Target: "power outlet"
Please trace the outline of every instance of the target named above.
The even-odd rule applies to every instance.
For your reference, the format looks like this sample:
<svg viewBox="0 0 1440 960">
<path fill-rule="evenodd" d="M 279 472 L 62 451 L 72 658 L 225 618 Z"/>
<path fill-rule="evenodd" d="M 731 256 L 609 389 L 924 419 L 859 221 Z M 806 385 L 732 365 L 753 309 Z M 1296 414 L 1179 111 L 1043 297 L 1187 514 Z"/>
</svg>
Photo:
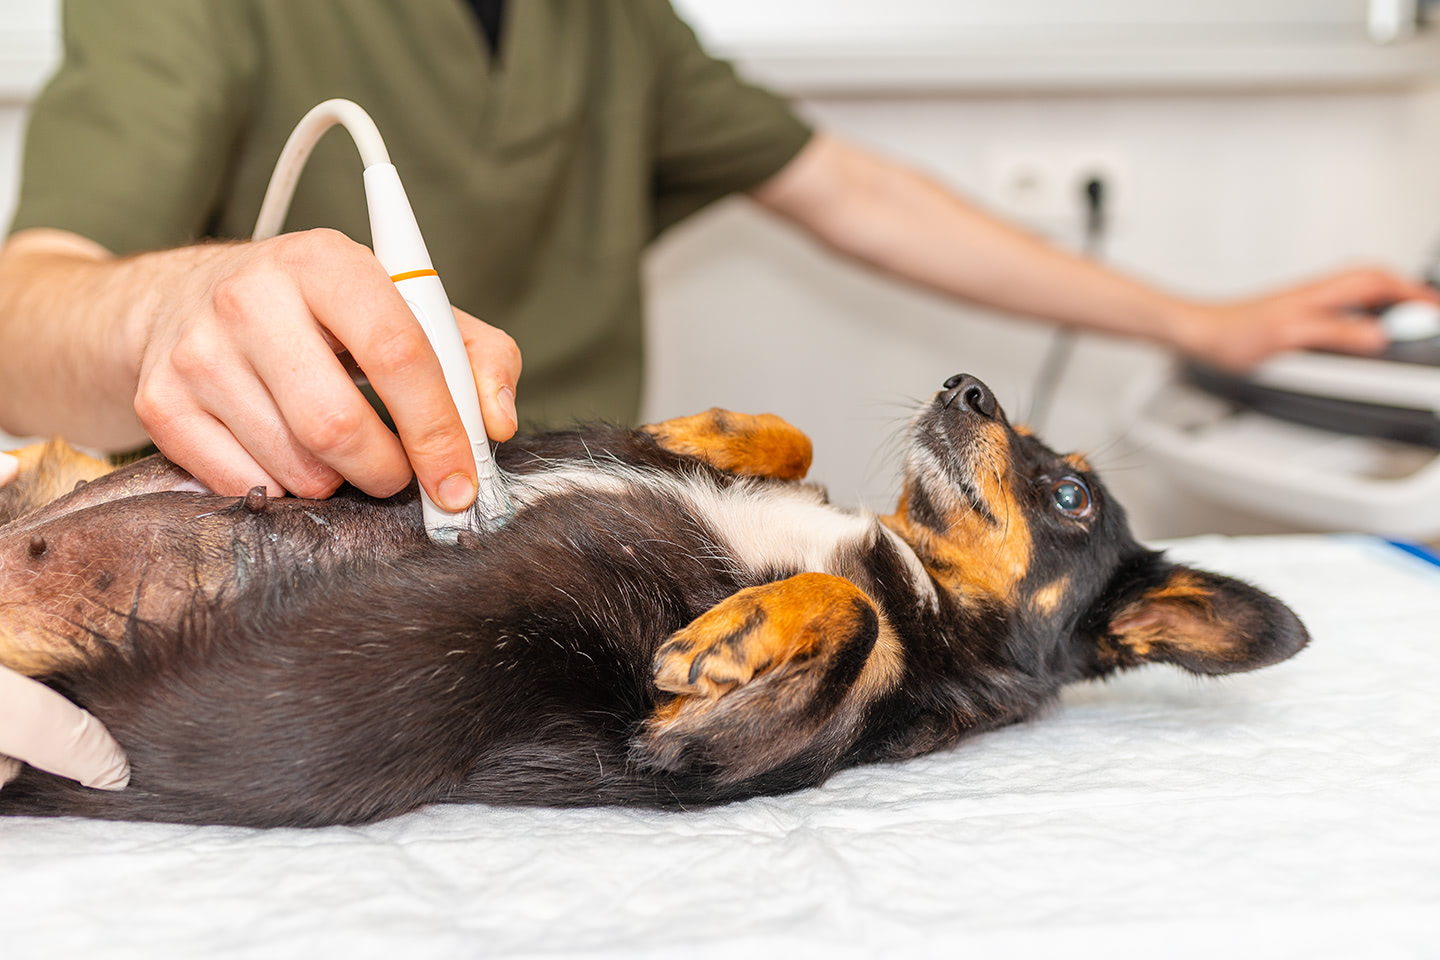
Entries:
<svg viewBox="0 0 1440 960">
<path fill-rule="evenodd" d="M 985 181 L 986 199 L 996 212 L 1014 221 L 1053 237 L 1068 238 L 1078 237 L 1083 229 L 1087 209 L 1085 187 L 1090 178 L 1100 178 L 1105 184 L 1104 200 L 1107 219 L 1111 226 L 1124 219 L 1131 188 L 1129 162 L 1121 150 L 1111 147 L 1077 144 L 1036 144 L 996 148 L 987 156 Z"/>
</svg>

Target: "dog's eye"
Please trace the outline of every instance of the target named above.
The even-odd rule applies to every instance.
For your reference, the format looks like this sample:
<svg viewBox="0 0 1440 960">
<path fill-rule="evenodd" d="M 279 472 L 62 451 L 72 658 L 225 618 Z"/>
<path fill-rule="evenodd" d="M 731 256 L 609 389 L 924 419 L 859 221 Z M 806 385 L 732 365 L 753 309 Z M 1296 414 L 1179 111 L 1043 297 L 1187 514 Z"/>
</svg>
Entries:
<svg viewBox="0 0 1440 960">
<path fill-rule="evenodd" d="M 1089 514 L 1092 504 L 1092 498 L 1086 486 L 1078 478 L 1068 477 L 1053 483 L 1051 489 L 1053 499 L 1058 509 L 1071 517 L 1083 517 Z"/>
</svg>

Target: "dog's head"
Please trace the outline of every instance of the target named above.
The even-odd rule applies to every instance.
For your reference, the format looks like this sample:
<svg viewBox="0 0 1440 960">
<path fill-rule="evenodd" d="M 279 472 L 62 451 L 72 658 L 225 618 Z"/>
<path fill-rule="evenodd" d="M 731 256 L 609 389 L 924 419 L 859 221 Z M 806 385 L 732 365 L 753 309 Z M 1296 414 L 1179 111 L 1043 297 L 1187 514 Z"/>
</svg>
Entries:
<svg viewBox="0 0 1440 960">
<path fill-rule="evenodd" d="M 1123 509 L 1110 495 L 1082 456 L 1057 454 L 1024 429 L 1012 427 L 988 387 L 973 376 L 957 375 L 912 420 L 904 489 L 897 512 L 885 522 L 911 545 L 956 609 L 1004 616 L 1006 658 L 1024 669 L 1065 680 L 1097 675 L 1149 661 L 1171 662 L 1198 674 L 1222 674 L 1259 668 L 1290 657 L 1307 643 L 1307 632 L 1292 611 L 1279 601 L 1239 580 L 1171 563 L 1134 540 Z"/>
</svg>

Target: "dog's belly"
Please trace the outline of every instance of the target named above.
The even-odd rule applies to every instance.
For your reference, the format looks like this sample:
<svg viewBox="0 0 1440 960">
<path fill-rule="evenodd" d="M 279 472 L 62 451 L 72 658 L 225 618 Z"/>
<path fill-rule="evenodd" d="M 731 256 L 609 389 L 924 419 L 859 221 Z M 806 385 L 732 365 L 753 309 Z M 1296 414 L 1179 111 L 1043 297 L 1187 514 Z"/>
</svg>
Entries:
<svg viewBox="0 0 1440 960">
<path fill-rule="evenodd" d="M 260 577 L 286 578 L 299 569 L 353 559 L 383 558 L 424 542 L 418 503 L 413 492 L 385 502 L 350 493 L 321 502 L 288 499 L 230 498 L 192 491 L 188 476 L 164 461 L 150 460 L 122 469 L 0 529 L 0 662 L 31 674 L 46 674 L 83 660 L 99 644 L 124 647 L 131 633 L 125 628 L 130 618 L 173 625 L 195 601 L 213 598 L 222 591 L 239 591 Z"/>
</svg>

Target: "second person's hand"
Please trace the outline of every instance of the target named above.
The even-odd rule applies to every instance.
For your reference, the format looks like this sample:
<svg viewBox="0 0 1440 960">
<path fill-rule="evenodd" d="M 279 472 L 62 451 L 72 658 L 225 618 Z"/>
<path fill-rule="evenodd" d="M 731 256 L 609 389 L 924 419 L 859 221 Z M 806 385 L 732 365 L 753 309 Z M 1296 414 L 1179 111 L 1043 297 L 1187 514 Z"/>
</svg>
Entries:
<svg viewBox="0 0 1440 960">
<path fill-rule="evenodd" d="M 1252 299 L 1230 303 L 1186 306 L 1174 328 L 1174 344 L 1185 353 L 1225 369 L 1244 372 L 1275 353 L 1299 349 L 1321 349 L 1361 355 L 1378 353 L 1389 341 L 1377 321 L 1364 312 L 1404 300 L 1422 300 L 1440 303 L 1440 293 L 1421 283 L 1381 269 L 1360 268 L 1342 271 L 1306 284 Z"/>
</svg>

